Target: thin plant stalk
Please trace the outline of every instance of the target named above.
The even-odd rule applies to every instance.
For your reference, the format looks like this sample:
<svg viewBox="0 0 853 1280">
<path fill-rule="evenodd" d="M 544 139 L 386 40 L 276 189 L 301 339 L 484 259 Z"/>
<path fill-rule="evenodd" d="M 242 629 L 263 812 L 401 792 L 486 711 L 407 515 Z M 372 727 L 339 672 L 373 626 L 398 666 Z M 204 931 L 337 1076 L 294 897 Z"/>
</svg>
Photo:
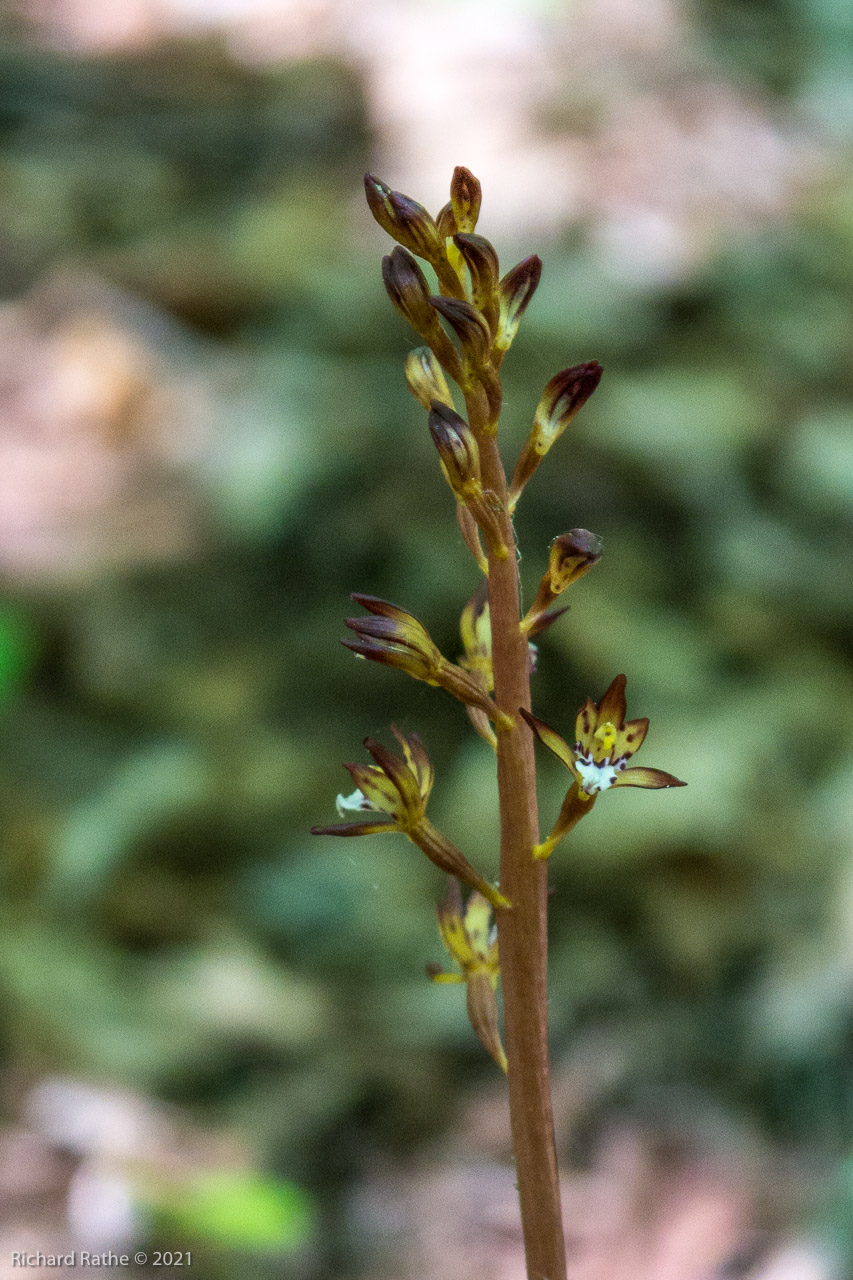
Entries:
<svg viewBox="0 0 853 1280">
<path fill-rule="evenodd" d="M 503 560 L 489 554 L 489 595 L 496 704 L 515 722 L 498 733 L 497 760 L 501 836 L 500 889 L 514 906 L 497 914 L 512 1136 L 529 1280 L 566 1280 L 566 1262 L 550 1086 L 547 997 L 547 862 L 533 860 L 532 851 L 538 840 L 535 762 L 532 737 L 517 712 L 531 707 L 528 644 L 520 628 L 520 596 L 514 531 L 508 518 L 504 536 L 511 553 Z M 505 502 L 507 494 L 506 476 L 497 446 L 491 441 L 482 456 L 484 482 Z"/>
<path fill-rule="evenodd" d="M 369 737 L 363 742 L 374 764 L 346 764 L 357 790 L 337 798 L 338 812 L 349 820 L 313 831 L 345 837 L 401 832 L 450 878 L 438 913 L 439 933 L 461 974 L 426 966 L 434 982 L 467 983 L 467 1015 L 484 1048 L 508 1075 L 511 1122 L 528 1280 L 566 1280 L 566 1260 L 550 1088 L 547 1001 L 547 859 L 558 843 L 592 810 L 598 794 L 615 786 L 657 788 L 685 785 L 662 770 L 626 767 L 646 736 L 648 720 L 626 721 L 625 676 L 617 676 L 597 704 L 588 699 L 576 717 L 573 746 L 530 711 L 531 641 L 566 612 L 554 602 L 601 558 L 601 540 L 587 530 L 574 529 L 555 538 L 533 605 L 521 616 L 517 545 L 512 515 L 528 481 L 599 383 L 601 368 L 595 360 L 564 369 L 547 383 L 509 484 L 496 439 L 502 395 L 499 369 L 540 278 L 541 262 L 531 255 L 500 278 L 497 252 L 475 229 L 480 207 L 480 183 L 464 168 L 454 170 L 450 201 L 434 219 L 422 206 L 368 174 L 365 183 L 368 206 L 398 246 L 383 261 L 383 280 L 390 299 L 426 344 L 410 353 L 405 365 L 408 387 L 429 414 L 429 426 L 444 476 L 455 498 L 462 539 L 487 580 L 464 607 L 460 626 L 466 656 L 453 664 L 437 648 L 423 624 L 407 609 L 370 595 L 353 595 L 369 616 L 346 620 L 357 639 L 343 642 L 360 656 L 386 664 L 451 694 L 465 704 L 472 726 L 496 751 L 501 835 L 500 888 L 496 888 L 425 816 L 435 774 L 422 741 L 393 728 L 402 756 Z M 558 757 L 571 778 L 557 821 L 545 841 L 539 842 L 534 745 L 536 737 Z M 416 258 L 431 264 L 441 293 L 433 297 Z M 466 419 L 455 410 L 447 379 L 455 380 L 465 400 Z M 503 983 L 505 1050 L 500 1033 L 495 989 Z M 474 890 L 463 905 L 460 882 Z"/>
</svg>

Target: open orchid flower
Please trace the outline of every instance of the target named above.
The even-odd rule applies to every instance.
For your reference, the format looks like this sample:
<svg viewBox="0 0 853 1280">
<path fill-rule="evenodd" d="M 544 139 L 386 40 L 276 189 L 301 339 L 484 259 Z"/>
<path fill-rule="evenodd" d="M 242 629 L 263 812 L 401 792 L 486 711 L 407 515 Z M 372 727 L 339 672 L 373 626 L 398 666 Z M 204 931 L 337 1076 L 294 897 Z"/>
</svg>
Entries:
<svg viewBox="0 0 853 1280">
<path fill-rule="evenodd" d="M 434 864 L 477 890 L 496 908 L 507 908 L 511 904 L 468 861 L 457 847 L 426 818 L 426 805 L 434 782 L 434 770 L 423 743 L 416 733 L 405 735 L 391 726 L 403 753 L 400 757 L 371 737 L 363 742 L 375 763 L 371 765 L 352 763 L 345 765 L 357 789 L 348 796 L 337 795 L 336 806 L 340 816 L 355 815 L 357 820 L 312 829 L 312 834 L 350 837 L 400 831 L 418 846 Z"/>
<path fill-rule="evenodd" d="M 652 789 L 663 789 L 687 785 L 673 775 L 658 769 L 628 766 L 628 762 L 643 743 L 649 727 L 649 719 L 626 720 L 625 675 L 619 675 L 613 681 L 597 705 L 588 698 L 577 715 L 575 741 L 573 748 L 548 724 L 522 709 L 521 714 L 541 742 L 557 756 L 573 777 L 573 782 L 566 795 L 557 822 L 548 838 L 534 848 L 534 858 L 548 858 L 556 845 L 591 808 L 600 793 L 616 786 L 634 786 Z"/>
<path fill-rule="evenodd" d="M 507 1060 L 500 1037 L 495 994 L 499 978 L 499 966 L 497 932 L 490 904 L 481 893 L 473 891 L 464 908 L 459 883 L 450 878 L 446 895 L 438 908 L 438 924 L 442 943 L 462 972 L 444 972 L 439 965 L 427 965 L 427 973 L 435 983 L 448 984 L 465 983 L 468 1015 L 472 1026 L 481 1042 L 505 1073 L 507 1069 Z"/>
</svg>

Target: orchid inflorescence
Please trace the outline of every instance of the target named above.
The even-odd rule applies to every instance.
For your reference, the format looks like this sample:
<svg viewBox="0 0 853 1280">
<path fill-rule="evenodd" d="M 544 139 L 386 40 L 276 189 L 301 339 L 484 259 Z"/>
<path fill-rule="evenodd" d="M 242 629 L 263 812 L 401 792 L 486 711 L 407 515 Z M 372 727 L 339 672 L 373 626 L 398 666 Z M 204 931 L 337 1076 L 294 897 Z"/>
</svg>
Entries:
<svg viewBox="0 0 853 1280">
<path fill-rule="evenodd" d="M 460 623 L 463 652 L 455 663 L 443 655 L 421 622 L 405 608 L 367 594 L 351 597 L 366 612 L 345 622 L 355 638 L 342 642 L 360 657 L 394 667 L 427 684 L 444 689 L 463 703 L 476 732 L 500 755 L 501 737 L 530 731 L 561 760 L 572 778 L 556 823 L 545 841 L 527 844 L 528 863 L 541 863 L 608 789 L 627 786 L 658 789 L 685 785 L 668 772 L 627 766 L 646 736 L 648 720 L 626 720 L 625 676 L 617 676 L 597 704 L 589 698 L 578 713 L 572 744 L 518 702 L 509 705 L 496 694 L 495 602 L 490 599 L 492 581 L 517 553 L 511 516 L 540 463 L 597 388 L 603 370 L 592 360 L 558 372 L 548 383 L 535 410 L 532 427 L 508 482 L 495 446 L 502 398 L 500 367 L 540 279 L 541 260 L 531 255 L 502 276 L 495 247 L 476 232 L 481 200 L 480 184 L 466 168 L 454 170 L 449 201 L 434 219 L 421 205 L 368 174 L 364 183 L 373 218 L 398 244 L 383 261 L 382 278 L 391 300 L 422 340 L 406 359 L 405 374 L 410 391 L 428 412 L 428 427 L 453 498 L 461 535 L 483 577 L 463 608 Z M 357 789 L 336 799 L 342 822 L 313 829 L 315 833 L 346 837 L 401 832 L 451 878 L 438 912 L 440 937 L 461 972 L 448 974 L 431 965 L 429 972 L 436 982 L 466 984 L 468 1015 L 482 1043 L 505 1071 L 508 1067 L 499 1032 L 495 993 L 499 978 L 499 945 L 492 915 L 513 912 L 513 904 L 425 816 L 435 774 L 420 737 L 393 729 L 401 756 L 369 737 L 363 742 L 374 763 L 345 765 Z M 536 666 L 535 639 L 565 612 L 558 598 L 601 560 L 601 539 L 584 529 L 573 529 L 552 541 L 547 566 L 530 609 L 512 623 L 515 645 L 522 645 L 528 675 Z M 456 383 L 466 414 L 458 412 L 449 383 Z M 436 291 L 416 259 L 424 261 L 435 277 Z M 467 903 L 463 903 L 459 882 L 472 888 Z"/>
</svg>

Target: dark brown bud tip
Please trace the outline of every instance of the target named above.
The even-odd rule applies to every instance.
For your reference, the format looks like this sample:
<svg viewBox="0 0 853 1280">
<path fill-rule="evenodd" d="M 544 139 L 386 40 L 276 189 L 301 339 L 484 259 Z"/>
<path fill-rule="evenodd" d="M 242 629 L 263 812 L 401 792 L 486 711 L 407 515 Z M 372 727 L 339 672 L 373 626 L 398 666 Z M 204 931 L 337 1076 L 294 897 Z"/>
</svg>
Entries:
<svg viewBox="0 0 853 1280">
<path fill-rule="evenodd" d="M 496 344 L 499 350 L 505 350 L 509 348 L 517 330 L 519 323 L 537 288 L 541 277 L 542 263 L 537 255 L 532 255 L 524 259 L 508 272 L 501 281 L 498 288 L 500 311 L 500 319 Z"/>
<path fill-rule="evenodd" d="M 469 303 L 459 299 L 440 296 L 431 296 L 430 302 L 434 309 L 452 328 L 459 340 L 465 355 L 476 366 L 480 366 L 487 360 L 491 344 L 491 336 L 488 325 L 480 312 Z"/>
<path fill-rule="evenodd" d="M 549 570 L 551 590 L 556 595 L 560 593 L 600 561 L 603 551 L 603 543 L 601 538 L 587 530 L 575 529 L 553 540 L 549 561 Z"/>
<path fill-rule="evenodd" d="M 598 386 L 603 372 L 601 365 L 596 361 L 591 361 L 563 370 L 550 380 L 543 394 L 537 414 L 537 424 L 549 432 L 560 432 L 587 401 Z"/>
<path fill-rule="evenodd" d="M 409 197 L 392 189 L 369 172 L 364 180 L 367 201 L 374 218 L 385 231 L 410 251 L 430 261 L 437 257 L 443 257 L 443 240 L 432 217 L 424 207 Z"/>
<path fill-rule="evenodd" d="M 476 439 L 468 423 L 456 412 L 440 402 L 434 402 L 429 415 L 429 430 L 444 467 L 448 483 L 459 500 L 464 501 L 479 492 L 480 470 L 479 450 Z"/>
<path fill-rule="evenodd" d="M 563 606 L 563 607 L 546 612 L 540 615 L 527 630 L 528 636 L 532 637 L 540 635 L 553 625 L 571 606 Z"/>
<path fill-rule="evenodd" d="M 382 258 L 382 279 L 389 297 L 395 306 L 418 332 L 431 328 L 435 321 L 429 302 L 429 287 L 414 257 L 398 245 L 391 254 Z"/>
</svg>

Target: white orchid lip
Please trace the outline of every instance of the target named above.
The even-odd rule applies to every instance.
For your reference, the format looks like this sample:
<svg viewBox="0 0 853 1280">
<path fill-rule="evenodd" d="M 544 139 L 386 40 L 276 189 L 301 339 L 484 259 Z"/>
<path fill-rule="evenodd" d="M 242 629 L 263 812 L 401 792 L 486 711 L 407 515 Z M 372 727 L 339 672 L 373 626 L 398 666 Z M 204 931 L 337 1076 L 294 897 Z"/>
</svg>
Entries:
<svg viewBox="0 0 853 1280">
<path fill-rule="evenodd" d="M 619 759 L 613 764 L 608 756 L 599 763 L 595 762 L 591 753 L 587 755 L 576 751 L 575 760 L 575 771 L 579 778 L 581 789 L 586 795 L 592 795 L 608 789 L 614 785 L 619 774 L 626 766 L 626 759 Z"/>
<path fill-rule="evenodd" d="M 345 817 L 350 813 L 367 811 L 374 812 L 378 811 L 359 788 L 347 796 L 339 793 L 336 798 L 335 805 L 339 817 Z"/>
</svg>

